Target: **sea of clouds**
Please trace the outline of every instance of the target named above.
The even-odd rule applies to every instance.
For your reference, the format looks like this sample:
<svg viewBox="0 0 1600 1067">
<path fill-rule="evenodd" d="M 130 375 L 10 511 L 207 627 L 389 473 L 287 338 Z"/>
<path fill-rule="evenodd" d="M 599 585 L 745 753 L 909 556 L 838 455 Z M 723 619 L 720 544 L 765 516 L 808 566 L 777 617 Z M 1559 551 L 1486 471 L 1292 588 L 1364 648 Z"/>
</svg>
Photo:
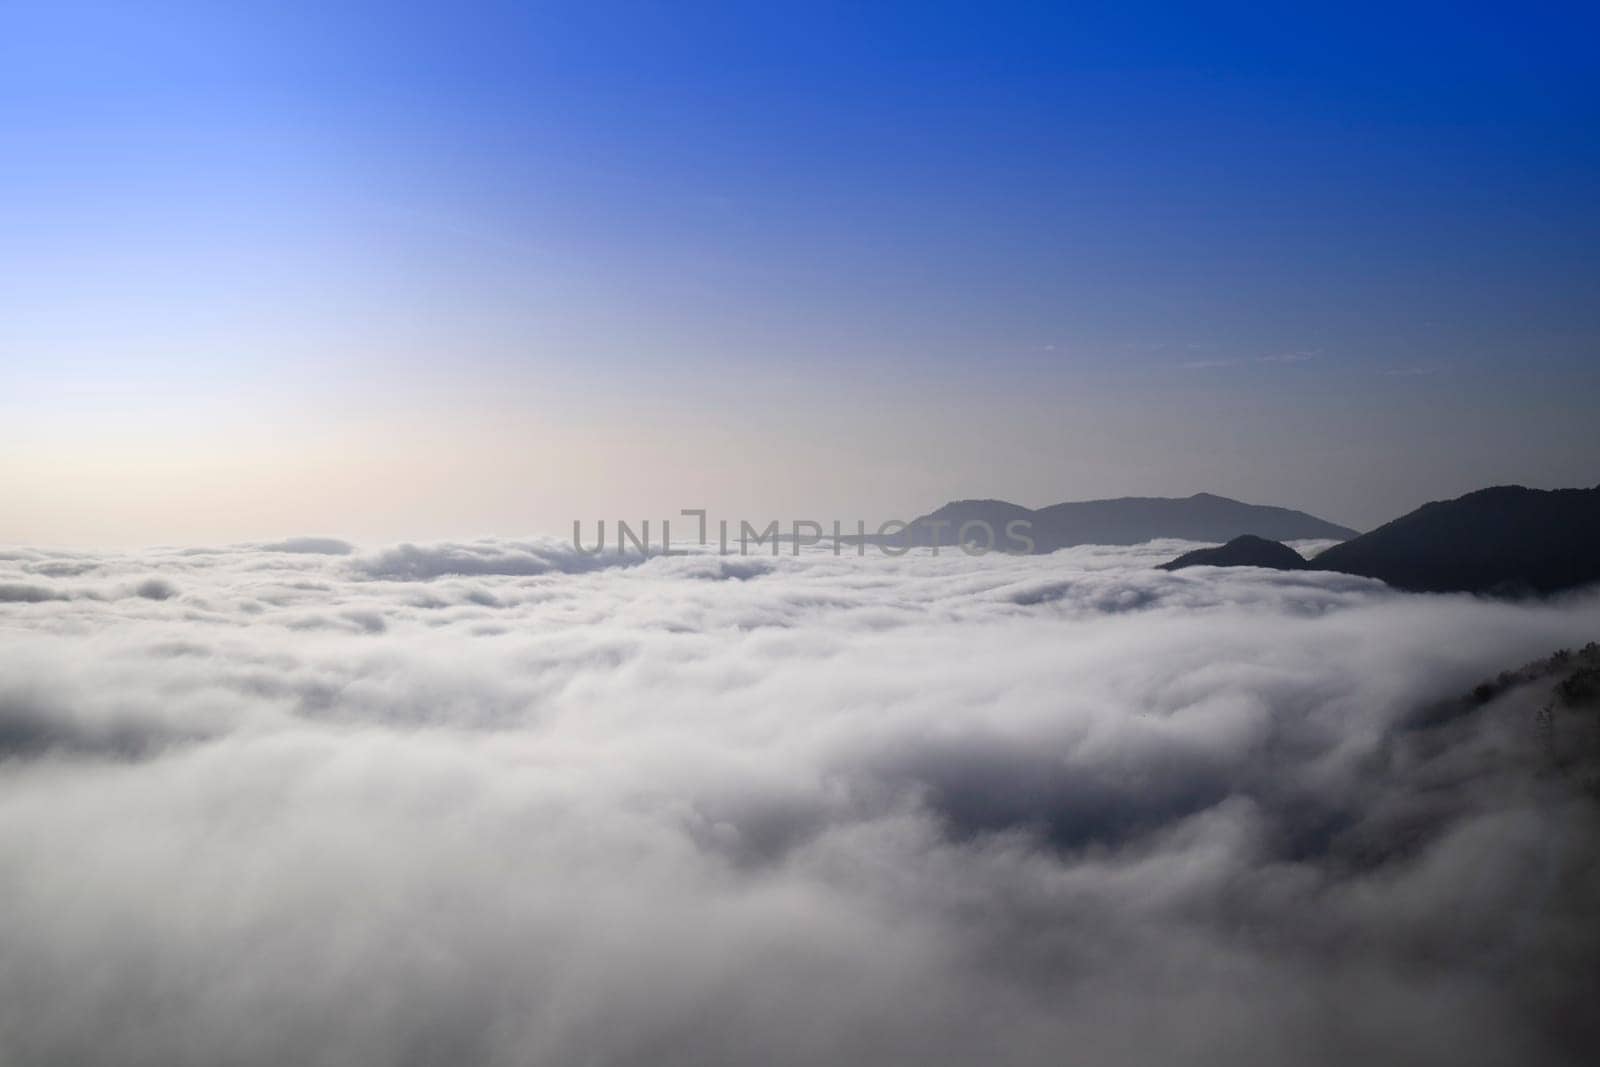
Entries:
<svg viewBox="0 0 1600 1067">
<path fill-rule="evenodd" d="M 1554 763 L 1530 695 L 1515 692 L 1468 711 L 1447 702 L 1494 672 L 1600 637 L 1600 595 L 1531 604 L 1400 593 L 1337 573 L 1152 569 L 1190 544 L 1073 549 L 1042 557 L 882 556 L 592 558 L 545 540 L 358 548 L 319 538 L 270 544 L 106 554 L 0 549 L 0 1062 L 10 1065 L 1124 1064 L 1583 1063 L 1596 1045 L 1600 817 L 1590 778 Z"/>
</svg>

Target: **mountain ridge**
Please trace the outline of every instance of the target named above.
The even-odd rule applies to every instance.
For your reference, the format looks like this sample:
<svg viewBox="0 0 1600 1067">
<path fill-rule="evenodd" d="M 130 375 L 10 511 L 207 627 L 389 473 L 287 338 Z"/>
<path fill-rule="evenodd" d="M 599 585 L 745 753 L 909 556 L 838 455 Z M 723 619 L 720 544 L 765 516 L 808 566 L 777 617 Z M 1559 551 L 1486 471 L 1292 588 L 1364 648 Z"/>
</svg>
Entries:
<svg viewBox="0 0 1600 1067">
<path fill-rule="evenodd" d="M 1451 499 L 1431 501 L 1371 531 L 1342 542 L 1297 565 L 1298 555 L 1285 545 L 1228 545 L 1191 551 L 1161 566 L 1169 571 L 1200 564 L 1322 570 L 1378 579 L 1396 588 L 1416 592 L 1465 592 L 1510 595 L 1551 593 L 1600 581 L 1600 488 L 1541 490 L 1518 486 L 1492 486 Z"/>
<path fill-rule="evenodd" d="M 1432 501 L 1367 533 L 1326 550 L 1311 561 L 1312 568 L 1378 578 L 1398 588 L 1416 591 L 1530 592 L 1545 593 L 1600 580 L 1600 488 L 1541 490 L 1513 485 L 1487 487 L 1449 500 Z"/>
<path fill-rule="evenodd" d="M 1126 545 L 1167 538 L 1201 541 L 1226 541 L 1247 533 L 1271 540 L 1346 539 L 1358 535 L 1355 530 L 1303 512 L 1275 506 L 1250 504 L 1204 491 L 1187 497 L 1123 497 L 1059 503 L 1033 509 L 995 498 L 974 498 L 950 501 L 931 512 L 917 517 L 898 533 L 867 538 L 870 542 L 899 547 L 956 546 L 964 523 L 986 524 L 994 536 L 994 548 L 1045 553 L 1064 547 L 1088 544 Z M 1010 535 L 1008 523 L 1026 521 L 1025 539 Z M 963 543 L 983 543 L 983 532 L 975 527 Z"/>
</svg>

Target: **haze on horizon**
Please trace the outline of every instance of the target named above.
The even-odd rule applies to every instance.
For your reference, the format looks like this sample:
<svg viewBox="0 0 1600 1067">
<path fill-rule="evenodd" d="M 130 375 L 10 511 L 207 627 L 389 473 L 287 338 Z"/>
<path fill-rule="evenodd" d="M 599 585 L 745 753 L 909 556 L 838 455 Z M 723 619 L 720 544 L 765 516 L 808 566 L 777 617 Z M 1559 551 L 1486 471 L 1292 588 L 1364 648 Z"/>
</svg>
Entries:
<svg viewBox="0 0 1600 1067">
<path fill-rule="evenodd" d="M 1600 81 L 1589 54 L 1597 16 L 1574 8 L 1419 6 L 1262 13 L 1256 6 L 977 7 L 424 4 L 21 4 L 0 10 L 0 543 L 190 543 L 324 533 L 365 541 L 567 530 L 574 518 L 658 517 L 688 506 L 755 518 L 908 518 L 955 497 L 1002 497 L 1029 506 L 1106 496 L 1216 493 L 1368 528 L 1423 503 L 1494 483 L 1593 486 L 1599 480 L 1600 222 Z"/>
</svg>

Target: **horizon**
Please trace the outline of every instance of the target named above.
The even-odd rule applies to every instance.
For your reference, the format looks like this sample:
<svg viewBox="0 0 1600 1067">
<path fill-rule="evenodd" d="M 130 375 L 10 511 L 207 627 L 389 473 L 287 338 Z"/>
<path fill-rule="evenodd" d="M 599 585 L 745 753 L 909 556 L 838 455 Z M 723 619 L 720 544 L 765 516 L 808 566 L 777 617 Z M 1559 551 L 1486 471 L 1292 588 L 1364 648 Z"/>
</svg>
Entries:
<svg viewBox="0 0 1600 1067">
<path fill-rule="evenodd" d="M 1244 500 L 1202 490 L 1181 496 L 1163 497 L 1127 495 L 1079 500 L 1054 501 L 1033 505 L 992 497 L 968 497 L 948 500 L 900 518 L 875 519 L 860 515 L 837 520 L 845 525 L 845 534 L 855 536 L 852 524 L 863 523 L 868 534 L 881 534 L 883 524 L 908 524 L 941 508 L 968 503 L 996 503 L 1017 506 L 1034 513 L 1056 505 L 1147 500 L 1185 501 L 1205 497 L 1256 507 L 1281 508 L 1365 533 L 1401 516 L 1397 515 L 1370 528 L 1350 527 L 1324 515 L 1255 500 Z M 458 538 L 400 535 L 374 540 L 349 537 L 336 530 L 299 530 L 229 541 L 211 542 L 214 547 L 235 548 L 280 542 L 332 540 L 359 547 L 434 540 L 491 541 L 533 537 L 561 541 L 571 539 L 562 531 L 552 529 L 485 532 Z M 140 543 L 80 542 L 34 543 L 0 541 L 0 546 L 86 552 L 135 551 L 151 549 L 211 547 L 197 540 Z M 736 524 L 741 521 L 756 522 L 752 517 L 719 515 L 715 508 L 699 508 L 674 514 L 577 516 L 571 521 L 591 525 L 597 521 L 637 524 L 642 521 L 657 522 L 662 518 L 680 522 L 679 530 L 689 527 L 693 510 L 703 511 L 713 524 L 720 518 Z M 822 522 L 813 518 L 767 515 L 760 520 L 763 528 L 768 521 L 777 521 L 784 531 L 791 522 Z M 1470 492 L 1499 488 L 1536 488 L 1528 486 L 1484 486 Z M 672 544 L 688 543 L 688 538 L 673 537 Z M 1554 487 L 1554 489 L 1586 489 L 1581 486 Z M 788 532 L 781 532 L 782 539 L 793 536 Z M 1437 501 L 1422 501 L 1418 508 Z"/>
<path fill-rule="evenodd" d="M 44 549 L 93 553 L 205 547 L 238 548 L 290 541 L 334 540 L 358 547 L 429 541 L 488 541 L 536 538 L 559 541 L 570 540 L 565 531 L 555 529 L 498 531 L 452 536 L 392 534 L 377 538 L 352 537 L 339 530 L 290 530 L 228 541 L 171 541 L 114 543 L 105 541 L 7 542 L 0 539 L 0 547 Z M 1149 500 L 1184 501 L 1205 497 L 1250 506 L 1286 510 L 1354 530 L 1357 535 L 1368 533 L 1427 505 L 1497 489 L 1528 489 L 1542 492 L 1600 490 L 1600 484 L 1544 487 L 1504 483 L 1477 487 L 1458 496 L 1419 501 L 1414 507 L 1368 526 L 1353 526 L 1316 512 L 1258 500 L 1247 500 L 1202 490 L 1180 496 L 1123 495 L 1031 504 L 994 497 L 954 498 L 900 517 L 877 519 L 861 515 L 840 520 L 847 535 L 856 536 L 852 524 L 863 523 L 868 534 L 882 535 L 885 524 L 909 524 L 928 514 L 953 505 L 976 503 L 1008 504 L 1034 513 L 1057 505 Z M 719 518 L 734 523 L 759 520 L 746 516 L 719 515 L 715 508 L 701 507 L 673 513 L 575 516 L 571 523 L 622 522 L 636 525 L 641 522 L 680 521 L 680 530 L 687 528 L 693 511 L 703 511 L 713 523 Z M 763 515 L 758 522 L 764 528 L 768 520 L 780 523 L 780 539 L 793 537 L 786 524 L 819 522 L 827 525 L 836 520 L 785 516 Z M 690 543 L 686 537 L 672 538 L 673 545 Z M 1183 540 L 1166 536 L 1157 540 Z"/>
</svg>

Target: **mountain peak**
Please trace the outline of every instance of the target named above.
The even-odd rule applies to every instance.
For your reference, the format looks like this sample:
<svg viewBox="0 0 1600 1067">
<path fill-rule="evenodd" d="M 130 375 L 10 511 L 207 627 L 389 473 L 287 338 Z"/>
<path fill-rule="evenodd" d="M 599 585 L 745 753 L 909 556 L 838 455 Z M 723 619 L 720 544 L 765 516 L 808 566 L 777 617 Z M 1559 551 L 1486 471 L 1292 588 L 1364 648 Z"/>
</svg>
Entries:
<svg viewBox="0 0 1600 1067">
<path fill-rule="evenodd" d="M 1218 547 L 1199 549 L 1185 554 L 1163 565 L 1160 569 L 1172 571 L 1194 566 L 1258 567 L 1282 570 L 1298 570 L 1308 567 L 1307 561 L 1291 548 L 1278 542 L 1246 533 Z"/>
<path fill-rule="evenodd" d="M 1381 579 L 1398 588 L 1425 591 L 1509 592 L 1519 590 L 1544 593 L 1600 580 L 1600 489 L 1539 490 L 1514 485 L 1489 487 L 1449 500 L 1431 502 L 1366 534 L 1330 548 L 1312 561 L 1313 567 Z"/>
</svg>

